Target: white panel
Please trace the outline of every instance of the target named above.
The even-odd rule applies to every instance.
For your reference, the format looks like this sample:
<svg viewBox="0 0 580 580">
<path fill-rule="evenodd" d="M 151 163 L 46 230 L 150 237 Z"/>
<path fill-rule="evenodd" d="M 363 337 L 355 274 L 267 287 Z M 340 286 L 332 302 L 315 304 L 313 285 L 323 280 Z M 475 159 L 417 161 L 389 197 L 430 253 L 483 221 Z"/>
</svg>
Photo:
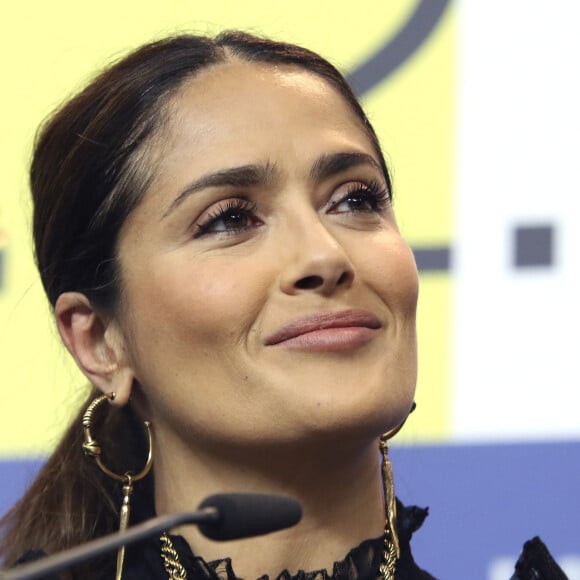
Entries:
<svg viewBox="0 0 580 580">
<path fill-rule="evenodd" d="M 454 372 L 452 426 L 454 437 L 461 440 L 530 439 L 580 436 L 580 179 L 580 36 L 578 32 L 580 4 L 567 1 L 496 0 L 483 2 L 459 2 L 459 54 L 458 179 L 455 251 Z M 511 264 L 515 225 L 552 225 L 555 229 L 556 264 L 550 268 L 518 269 Z"/>
</svg>

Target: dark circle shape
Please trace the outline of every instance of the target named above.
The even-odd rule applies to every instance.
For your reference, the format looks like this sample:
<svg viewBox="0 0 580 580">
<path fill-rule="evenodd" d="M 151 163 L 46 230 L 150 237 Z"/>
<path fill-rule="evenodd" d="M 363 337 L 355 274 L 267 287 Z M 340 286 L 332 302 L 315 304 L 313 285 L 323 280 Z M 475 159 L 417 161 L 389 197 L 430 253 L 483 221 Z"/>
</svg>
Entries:
<svg viewBox="0 0 580 580">
<path fill-rule="evenodd" d="M 415 10 L 404 25 L 378 52 L 347 76 L 348 81 L 358 96 L 363 95 L 390 75 L 415 53 L 436 27 L 451 0 L 419 0 Z"/>
</svg>

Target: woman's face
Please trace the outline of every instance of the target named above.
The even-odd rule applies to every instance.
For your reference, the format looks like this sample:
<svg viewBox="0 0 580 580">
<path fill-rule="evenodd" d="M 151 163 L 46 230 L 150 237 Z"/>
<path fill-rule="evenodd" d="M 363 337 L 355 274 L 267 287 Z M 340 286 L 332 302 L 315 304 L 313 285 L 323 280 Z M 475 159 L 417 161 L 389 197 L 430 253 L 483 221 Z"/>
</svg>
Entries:
<svg viewBox="0 0 580 580">
<path fill-rule="evenodd" d="M 143 393 L 148 414 L 164 438 L 176 436 L 197 445 L 273 445 L 342 432 L 372 437 L 402 421 L 412 401 L 416 379 L 415 315 L 417 295 L 417 274 L 413 256 L 397 229 L 378 159 L 363 127 L 342 97 L 322 79 L 296 68 L 272 67 L 235 61 L 208 69 L 186 84 L 171 103 L 171 120 L 153 146 L 155 177 L 144 198 L 124 224 L 118 241 L 125 304 L 118 323 L 125 340 L 130 368 Z"/>
</svg>

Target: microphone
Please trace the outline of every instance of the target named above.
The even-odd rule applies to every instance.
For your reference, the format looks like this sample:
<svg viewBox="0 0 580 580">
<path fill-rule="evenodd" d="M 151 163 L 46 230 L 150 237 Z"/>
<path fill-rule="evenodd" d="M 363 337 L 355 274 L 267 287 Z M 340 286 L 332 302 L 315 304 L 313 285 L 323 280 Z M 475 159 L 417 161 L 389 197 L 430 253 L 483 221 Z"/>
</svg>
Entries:
<svg viewBox="0 0 580 580">
<path fill-rule="evenodd" d="M 211 508 L 215 508 L 220 515 L 219 520 L 200 523 L 198 527 L 202 534 L 211 539 L 221 541 L 255 536 L 269 533 L 295 525 L 301 519 L 302 513 L 300 504 L 294 499 L 284 496 L 265 494 L 218 494 L 206 498 L 199 506 L 200 510 Z"/>
<path fill-rule="evenodd" d="M 300 504 L 292 498 L 278 495 L 234 493 L 235 494 L 219 494 L 208 497 L 201 503 L 197 511 L 160 516 L 131 527 L 122 532 L 117 532 L 91 541 L 58 554 L 46 557 L 29 564 L 24 564 L 5 572 L 0 572 L 0 580 L 32 580 L 59 572 L 97 556 L 151 537 L 183 524 L 196 524 L 204 535 L 211 539 L 221 541 L 245 538 L 266 534 L 293 526 L 301 520 L 302 512 Z"/>
</svg>

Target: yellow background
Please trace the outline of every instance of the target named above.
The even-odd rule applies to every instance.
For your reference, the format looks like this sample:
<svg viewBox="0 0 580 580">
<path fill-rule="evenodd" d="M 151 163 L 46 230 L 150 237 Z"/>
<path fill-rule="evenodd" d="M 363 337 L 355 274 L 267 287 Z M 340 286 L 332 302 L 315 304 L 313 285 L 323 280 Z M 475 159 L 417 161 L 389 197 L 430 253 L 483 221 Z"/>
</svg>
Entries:
<svg viewBox="0 0 580 580">
<path fill-rule="evenodd" d="M 77 401 L 83 397 L 85 382 L 60 346 L 33 262 L 30 241 L 30 208 L 26 171 L 36 127 L 51 110 L 88 80 L 100 67 L 143 42 L 182 30 L 212 34 L 225 28 L 239 28 L 307 46 L 323 54 L 347 73 L 366 60 L 401 27 L 418 4 L 414 0 L 362 1 L 342 7 L 334 1 L 295 0 L 291 2 L 214 0 L 205 5 L 189 0 L 147 1 L 109 0 L 93 3 L 66 0 L 12 2 L 3 9 L 0 44 L 3 84 L 0 112 L 0 248 L 5 254 L 5 283 L 0 292 L 0 457 L 42 455 L 53 445 Z M 364 104 L 380 138 L 394 176 L 397 214 L 404 234 L 413 246 L 448 245 L 452 239 L 452 178 L 455 17 L 449 8 L 435 31 L 404 66 L 365 96 Z M 449 315 L 452 288 L 448 273 L 423 274 L 419 312 L 420 369 L 417 413 L 399 438 L 404 441 L 437 441 L 448 437 L 450 324 Z"/>
</svg>

